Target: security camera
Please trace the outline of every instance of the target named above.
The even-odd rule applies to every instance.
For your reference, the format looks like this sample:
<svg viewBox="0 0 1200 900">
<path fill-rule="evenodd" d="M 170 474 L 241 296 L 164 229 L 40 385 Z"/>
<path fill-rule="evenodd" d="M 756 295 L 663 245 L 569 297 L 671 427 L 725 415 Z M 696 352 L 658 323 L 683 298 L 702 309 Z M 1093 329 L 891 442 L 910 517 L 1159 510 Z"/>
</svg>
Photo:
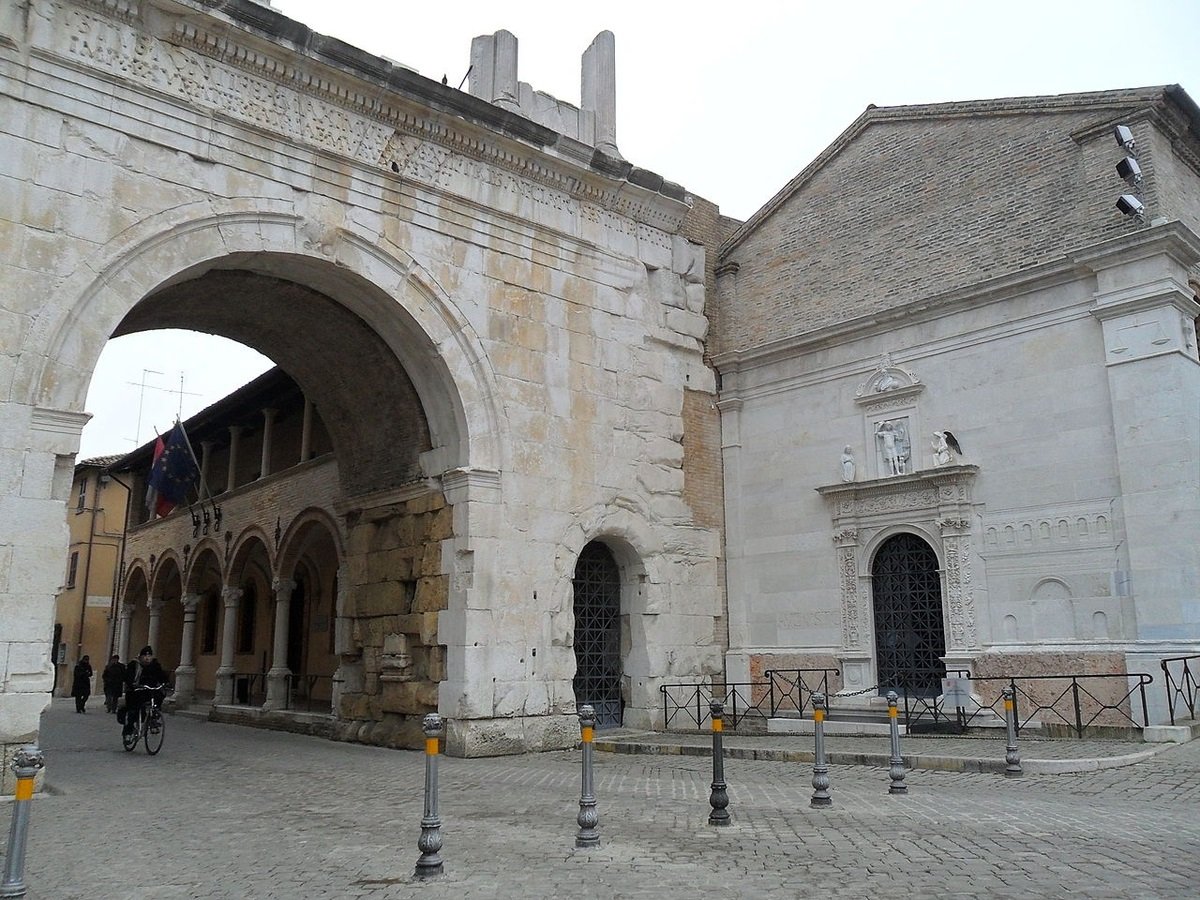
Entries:
<svg viewBox="0 0 1200 900">
<path fill-rule="evenodd" d="M 1128 150 L 1132 150 L 1135 145 L 1134 137 L 1130 127 L 1123 125 L 1118 125 L 1114 127 L 1113 135 L 1118 145 Z"/>
<path fill-rule="evenodd" d="M 1142 216 L 1144 209 L 1144 204 L 1135 196 L 1131 194 L 1125 194 L 1120 196 L 1116 204 L 1117 208 L 1124 214 L 1128 216 L 1138 217 Z"/>
<path fill-rule="evenodd" d="M 1139 163 L 1132 157 L 1127 156 L 1116 165 L 1117 174 L 1128 183 L 1132 185 L 1140 183 L 1142 179 L 1142 174 Z"/>
</svg>

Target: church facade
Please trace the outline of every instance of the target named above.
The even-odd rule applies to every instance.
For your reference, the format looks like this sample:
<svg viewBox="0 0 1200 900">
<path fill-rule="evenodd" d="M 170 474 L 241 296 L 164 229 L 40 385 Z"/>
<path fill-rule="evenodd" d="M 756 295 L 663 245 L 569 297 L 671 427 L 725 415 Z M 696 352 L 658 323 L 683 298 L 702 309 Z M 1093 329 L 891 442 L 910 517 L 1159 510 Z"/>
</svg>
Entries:
<svg viewBox="0 0 1200 900">
<path fill-rule="evenodd" d="M 1149 702 L 1163 715 L 1160 659 L 1196 653 L 1200 636 L 1200 432 L 1200 373 L 1196 339 L 1200 262 L 1200 114 L 1188 96 L 1175 87 L 1066 96 L 869 109 L 826 151 L 726 241 L 720 251 L 714 363 L 719 374 L 726 501 L 730 681 L 756 681 L 768 669 L 834 668 L 844 695 L 891 684 L 936 693 L 948 669 L 980 676 L 1146 672 L 1157 677 Z M 1135 186 L 1146 207 L 1142 222 L 1122 214 L 1114 201 L 1131 191 L 1115 167 L 1133 153 L 1145 178 Z M 1118 124 L 1131 130 L 1136 146 L 1122 148 L 1112 137 Z M 1105 687 L 1116 703 L 1131 684 L 1117 677 Z"/>
<path fill-rule="evenodd" d="M 131 527 L 117 643 L 157 642 L 190 699 L 300 722 L 298 704 L 333 719 L 337 737 L 413 746 L 422 714 L 436 709 L 449 719 L 448 751 L 470 755 L 570 746 L 577 738 L 576 703 L 593 702 L 607 725 L 659 726 L 664 684 L 751 680 L 768 667 L 834 666 L 843 693 L 868 691 L 906 667 L 930 679 L 948 668 L 984 673 L 1068 665 L 1125 673 L 1200 645 L 1197 599 L 1196 277 L 1200 258 L 1196 105 L 1178 88 L 870 111 L 746 224 L 724 219 L 715 205 L 622 158 L 617 141 L 613 35 L 603 32 L 581 57 L 583 103 L 565 104 L 517 80 L 517 40 L 505 31 L 475 39 L 467 92 L 312 32 L 261 2 L 38 0 L 0 8 L 0 104 L 11 253 L 0 262 L 5 343 L 0 362 L 0 602 L 0 741 L 7 751 L 33 738 L 48 697 L 53 600 L 63 572 L 64 514 L 92 370 L 109 337 L 171 326 L 221 334 L 269 355 L 287 378 L 248 386 L 193 421 L 210 495 L 193 517 L 182 510 Z M 1115 211 L 1116 123 L 1137 135 L 1146 221 Z M 147 448 L 126 461 L 134 476 L 151 462 Z"/>
</svg>

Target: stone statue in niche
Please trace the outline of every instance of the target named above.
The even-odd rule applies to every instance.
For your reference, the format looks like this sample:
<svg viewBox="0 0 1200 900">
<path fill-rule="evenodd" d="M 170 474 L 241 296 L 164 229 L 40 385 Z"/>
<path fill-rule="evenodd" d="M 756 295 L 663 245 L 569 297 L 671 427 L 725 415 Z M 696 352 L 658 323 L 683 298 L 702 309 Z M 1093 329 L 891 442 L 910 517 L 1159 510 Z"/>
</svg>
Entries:
<svg viewBox="0 0 1200 900">
<path fill-rule="evenodd" d="M 846 445 L 841 456 L 841 480 L 844 482 L 854 482 L 856 474 L 856 466 L 851 445 Z"/>
<path fill-rule="evenodd" d="M 876 425 L 875 436 L 882 454 L 885 475 L 893 476 L 906 474 L 906 465 L 909 455 L 909 444 L 907 430 L 904 420 L 886 420 Z"/>
</svg>

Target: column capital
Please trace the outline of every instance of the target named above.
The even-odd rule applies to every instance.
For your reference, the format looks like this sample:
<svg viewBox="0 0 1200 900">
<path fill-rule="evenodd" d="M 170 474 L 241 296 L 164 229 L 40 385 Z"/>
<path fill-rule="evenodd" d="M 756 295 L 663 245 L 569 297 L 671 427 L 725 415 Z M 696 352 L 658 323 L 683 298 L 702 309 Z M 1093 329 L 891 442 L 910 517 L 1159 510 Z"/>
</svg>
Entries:
<svg viewBox="0 0 1200 900">
<path fill-rule="evenodd" d="M 239 604 L 244 592 L 242 588 L 233 586 L 227 586 L 222 589 L 221 593 L 222 599 L 226 608 L 234 608 Z"/>
<path fill-rule="evenodd" d="M 160 597 L 152 597 L 147 597 L 147 607 L 150 611 L 151 615 L 159 614 L 160 613 L 165 601 Z"/>
<path fill-rule="evenodd" d="M 281 578 L 276 578 L 273 582 L 273 589 L 277 600 L 290 599 L 290 595 L 295 587 L 295 582 L 293 579 Z"/>
<path fill-rule="evenodd" d="M 186 612 L 194 612 L 200 602 L 202 595 L 195 593 L 186 593 L 181 598 L 181 604 Z"/>
</svg>

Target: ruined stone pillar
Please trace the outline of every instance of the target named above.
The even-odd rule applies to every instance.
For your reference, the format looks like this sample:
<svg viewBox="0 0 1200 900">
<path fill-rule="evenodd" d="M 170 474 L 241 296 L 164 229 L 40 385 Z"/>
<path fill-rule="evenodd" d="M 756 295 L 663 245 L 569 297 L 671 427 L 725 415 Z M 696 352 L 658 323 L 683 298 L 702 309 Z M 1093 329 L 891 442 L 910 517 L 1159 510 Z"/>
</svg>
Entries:
<svg viewBox="0 0 1200 900">
<path fill-rule="evenodd" d="M 196 670 L 194 664 L 194 637 L 197 608 L 201 595 L 190 593 L 183 596 L 182 601 L 184 615 L 180 659 L 180 663 L 175 672 L 175 694 L 177 702 L 182 705 L 189 703 L 194 696 Z"/>
<path fill-rule="evenodd" d="M 582 56 L 582 78 L 581 109 L 594 114 L 595 126 L 595 148 L 608 155 L 621 158 L 616 143 L 616 117 L 615 38 L 612 32 L 607 30 L 599 33 Z"/>
<path fill-rule="evenodd" d="M 287 655 L 290 621 L 290 611 L 291 597 L 295 584 L 291 579 L 276 579 L 273 586 L 275 597 L 275 612 L 272 663 L 267 675 L 267 696 L 263 709 L 285 709 L 288 705 L 288 692 L 291 672 L 287 664 Z"/>
<path fill-rule="evenodd" d="M 472 40 L 468 91 L 472 95 L 514 112 L 519 112 L 518 87 L 518 41 L 510 31 L 502 30 L 490 35 L 478 36 Z"/>
<path fill-rule="evenodd" d="M 221 661 L 216 673 L 216 682 L 214 704 L 230 704 L 233 698 L 233 683 L 234 667 L 233 662 L 238 608 L 243 592 L 241 588 L 233 587 L 225 587 L 222 591 L 224 610 L 222 637 Z"/>
</svg>

